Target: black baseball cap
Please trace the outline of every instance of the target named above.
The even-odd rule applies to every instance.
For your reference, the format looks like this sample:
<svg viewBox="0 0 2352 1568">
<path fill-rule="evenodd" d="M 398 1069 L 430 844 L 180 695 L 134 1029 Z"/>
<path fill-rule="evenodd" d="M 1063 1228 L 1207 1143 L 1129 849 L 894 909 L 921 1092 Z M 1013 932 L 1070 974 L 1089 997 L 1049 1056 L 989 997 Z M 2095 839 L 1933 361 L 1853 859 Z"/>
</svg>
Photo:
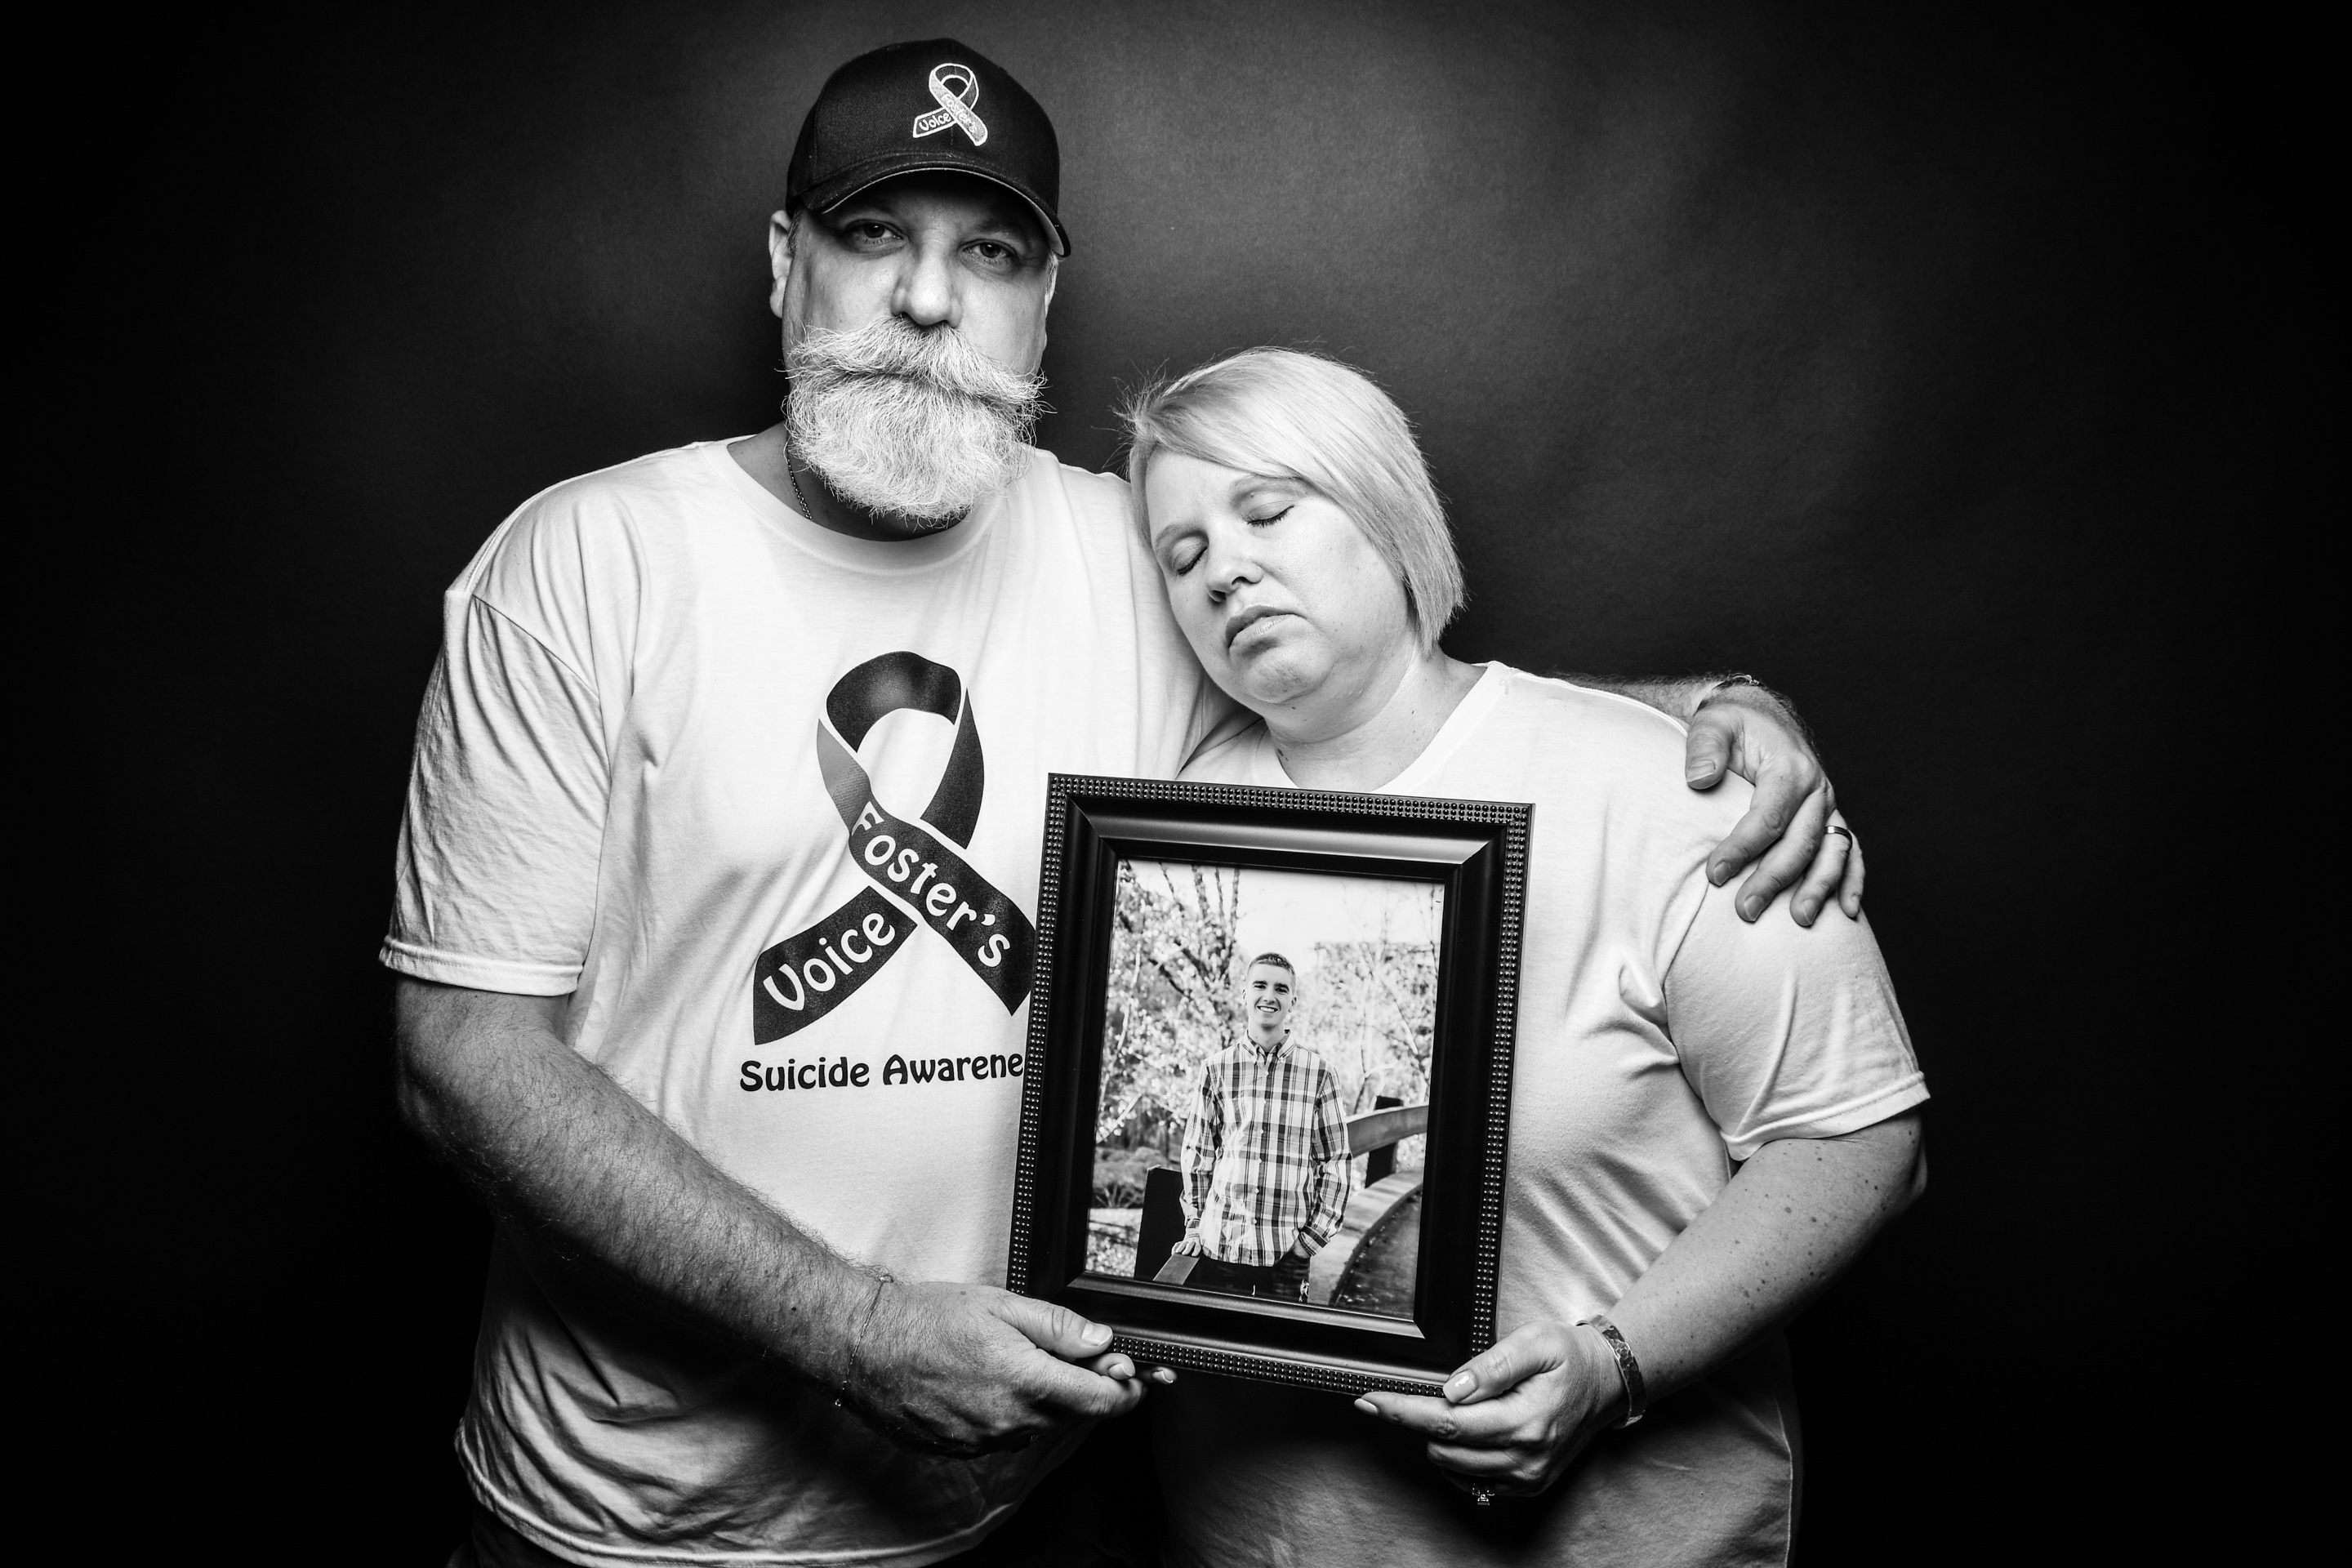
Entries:
<svg viewBox="0 0 2352 1568">
<path fill-rule="evenodd" d="M 883 180 L 915 172 L 953 171 L 989 180 L 1024 197 L 1036 211 L 1065 256 L 1070 243 L 1056 214 L 1059 164 L 1057 139 L 1043 107 L 1005 71 L 968 46 L 945 38 L 890 45 L 855 58 L 832 74 L 804 120 L 791 160 L 785 206 L 794 216 L 803 205 L 822 213 Z"/>
</svg>

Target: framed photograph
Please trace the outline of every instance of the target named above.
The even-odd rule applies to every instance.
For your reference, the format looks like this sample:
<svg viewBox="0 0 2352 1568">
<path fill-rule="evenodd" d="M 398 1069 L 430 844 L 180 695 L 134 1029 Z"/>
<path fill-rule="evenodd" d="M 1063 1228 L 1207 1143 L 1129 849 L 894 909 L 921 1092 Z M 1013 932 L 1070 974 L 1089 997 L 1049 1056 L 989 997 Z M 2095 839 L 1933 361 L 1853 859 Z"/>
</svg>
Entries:
<svg viewBox="0 0 2352 1568">
<path fill-rule="evenodd" d="M 1433 1394 L 1453 1369 L 1493 1341 L 1529 808 L 1523 805 L 1053 774 L 1050 778 L 1008 1287 L 1064 1304 L 1115 1330 L 1114 1346 L 1141 1362 L 1355 1394 L 1378 1389 Z"/>
</svg>

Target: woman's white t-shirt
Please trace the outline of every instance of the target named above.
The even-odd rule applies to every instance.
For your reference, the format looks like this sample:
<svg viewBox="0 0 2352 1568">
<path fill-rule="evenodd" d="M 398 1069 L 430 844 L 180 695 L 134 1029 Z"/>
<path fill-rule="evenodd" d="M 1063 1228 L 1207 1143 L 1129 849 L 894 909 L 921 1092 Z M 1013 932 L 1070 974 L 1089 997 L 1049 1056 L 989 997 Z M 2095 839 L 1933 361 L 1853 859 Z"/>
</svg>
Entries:
<svg viewBox="0 0 2352 1568">
<path fill-rule="evenodd" d="M 1706 859 L 1748 805 L 1749 786 L 1734 778 L 1704 794 L 1681 784 L 1684 726 L 1634 701 L 1492 664 L 1419 758 L 1381 793 L 1533 803 L 1496 1332 L 1545 1318 L 1569 1323 L 1610 1308 L 1730 1180 L 1735 1164 L 1774 1139 L 1837 1137 L 1901 1113 L 1927 1096 L 1869 927 L 1832 910 L 1807 930 L 1778 906 L 1750 925 L 1733 910 L 1738 884 L 1708 886 Z M 1546 1498 L 1475 1517 L 1412 1442 L 1331 1398 L 1193 1377 L 1155 1398 L 1163 1492 L 1178 1561 L 1258 1562 L 1286 1540 L 1300 1562 L 1665 1563 L 1782 1563 L 1787 1553 L 1793 1500 L 1794 1415 L 1778 1336 L 1601 1440 Z M 1183 771 L 1185 780 L 1294 788 L 1262 723 L 1207 750 Z"/>
</svg>

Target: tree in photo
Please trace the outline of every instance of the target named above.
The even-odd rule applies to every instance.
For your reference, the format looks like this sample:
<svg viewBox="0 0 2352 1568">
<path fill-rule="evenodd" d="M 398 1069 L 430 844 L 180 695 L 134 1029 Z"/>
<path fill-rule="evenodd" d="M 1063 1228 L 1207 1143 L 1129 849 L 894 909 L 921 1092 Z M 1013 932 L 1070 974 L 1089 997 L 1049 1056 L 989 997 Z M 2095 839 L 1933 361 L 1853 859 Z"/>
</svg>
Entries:
<svg viewBox="0 0 2352 1568">
<path fill-rule="evenodd" d="M 1171 1155 L 1181 1131 L 1193 1066 L 1233 1037 L 1238 1023 L 1234 996 L 1240 961 L 1235 937 L 1241 914 L 1240 872 L 1233 868 L 1154 864 L 1141 870 L 1126 861 L 1118 868 L 1109 968 L 1098 1142 L 1126 1148 L 1151 1147 Z"/>
<path fill-rule="evenodd" d="M 1305 989 L 1293 1033 L 1324 1056 L 1339 1079 L 1351 1115 L 1370 1110 L 1376 1096 L 1388 1095 L 1408 1104 L 1426 1100 L 1433 1037 L 1437 942 L 1380 939 L 1316 943 L 1311 984 Z"/>
</svg>

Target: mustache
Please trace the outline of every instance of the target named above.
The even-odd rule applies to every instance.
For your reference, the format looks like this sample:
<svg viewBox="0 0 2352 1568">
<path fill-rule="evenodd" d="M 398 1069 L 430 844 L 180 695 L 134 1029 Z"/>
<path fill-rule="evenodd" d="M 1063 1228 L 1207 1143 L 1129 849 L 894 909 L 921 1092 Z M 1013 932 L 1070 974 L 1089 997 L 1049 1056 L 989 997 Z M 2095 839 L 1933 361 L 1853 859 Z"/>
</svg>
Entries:
<svg viewBox="0 0 2352 1568">
<path fill-rule="evenodd" d="M 898 317 L 889 315 L 850 331 L 813 326 L 787 353 L 785 369 L 793 387 L 814 394 L 861 383 L 895 382 L 909 384 L 908 388 L 981 405 L 1026 428 L 1043 411 L 1044 376 L 1013 371 L 987 356 L 953 327 L 919 328 Z"/>
<path fill-rule="evenodd" d="M 1027 436 L 1044 409 L 1044 377 L 1010 370 L 983 353 L 964 334 L 945 326 L 926 330 L 891 315 L 851 331 L 813 328 L 785 354 L 790 390 L 784 406 L 791 445 L 836 494 L 878 516 L 896 518 L 921 531 L 951 522 L 1016 479 L 1027 462 Z"/>
</svg>

